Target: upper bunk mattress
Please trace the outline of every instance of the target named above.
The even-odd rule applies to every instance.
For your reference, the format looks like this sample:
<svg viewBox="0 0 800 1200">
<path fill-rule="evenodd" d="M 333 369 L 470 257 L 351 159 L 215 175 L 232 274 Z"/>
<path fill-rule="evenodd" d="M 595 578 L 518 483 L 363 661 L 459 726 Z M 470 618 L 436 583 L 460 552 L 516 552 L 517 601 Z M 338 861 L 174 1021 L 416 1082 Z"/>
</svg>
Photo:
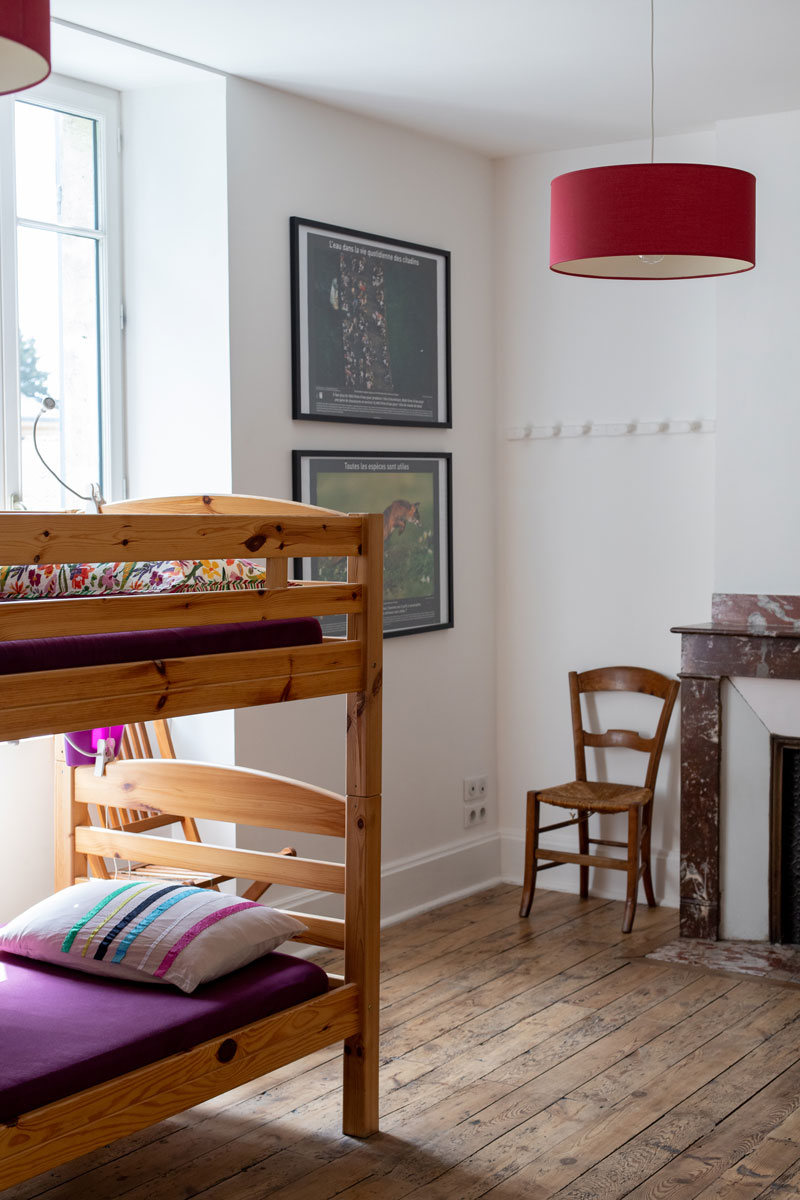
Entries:
<svg viewBox="0 0 800 1200">
<path fill-rule="evenodd" d="M 10 1122 L 24 1113 L 199 1044 L 328 991 L 327 975 L 316 963 L 274 952 L 243 968 L 187 994 L 166 986 L 124 982 L 72 971 L 0 952 L 0 1122 Z"/>
<path fill-rule="evenodd" d="M 293 618 L 217 625 L 106 633 L 8 642 L 0 643 L 0 675 L 47 670 L 157 660 L 241 651 L 279 648 L 322 643 L 322 629 L 315 618 Z"/>
</svg>

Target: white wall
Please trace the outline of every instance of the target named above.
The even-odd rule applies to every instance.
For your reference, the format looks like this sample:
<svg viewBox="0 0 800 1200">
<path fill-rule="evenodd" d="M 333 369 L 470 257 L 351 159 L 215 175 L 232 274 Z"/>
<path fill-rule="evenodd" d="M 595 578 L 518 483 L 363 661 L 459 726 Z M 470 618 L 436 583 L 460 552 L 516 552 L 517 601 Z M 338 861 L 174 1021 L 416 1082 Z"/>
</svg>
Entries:
<svg viewBox="0 0 800 1200">
<path fill-rule="evenodd" d="M 497 339 L 501 558 L 498 576 L 498 753 L 504 878 L 521 881 L 525 791 L 574 777 L 567 672 L 616 663 L 644 665 L 674 676 L 679 668 L 679 638 L 668 631 L 673 624 L 704 619 L 710 606 L 713 535 L 714 437 L 705 434 L 506 442 L 502 430 L 515 426 L 715 416 L 715 281 L 638 283 L 562 277 L 548 271 L 549 181 L 562 172 L 603 163 L 644 160 L 647 148 L 633 144 L 517 158 L 498 164 Z M 656 893 L 668 903 L 677 903 L 678 831 L 678 718 L 675 714 L 662 764 L 654 833 Z M 663 140 L 656 148 L 659 161 L 714 161 L 713 134 Z M 567 866 L 542 878 L 546 888 L 576 888 L 577 870 Z M 620 895 L 623 877 L 604 870 L 590 884 L 598 893 Z M 574 831 L 552 835 L 552 845 L 572 845 Z"/>
<path fill-rule="evenodd" d="M 717 522 L 715 592 L 800 594 L 800 557 L 794 552 L 800 520 L 800 489 L 797 485 L 800 438 L 800 405 L 797 398 L 797 381 L 800 376 L 800 339 L 798 335 L 797 266 L 800 255 L 800 224 L 797 219 L 797 196 L 800 185 L 800 111 L 719 123 L 720 161 L 743 165 L 757 176 L 757 269 L 719 284 Z"/>
<path fill-rule="evenodd" d="M 53 765 L 53 740 L 47 736 L 23 740 L 18 744 L 0 744 L 0 876 L 0 924 L 52 892 L 54 869 Z"/>
<path fill-rule="evenodd" d="M 800 415 L 796 389 L 800 370 L 796 265 L 800 252 L 796 199 L 800 180 L 800 111 L 719 123 L 717 136 L 722 161 L 745 167 L 757 176 L 757 265 L 754 271 L 718 284 L 718 442 L 714 592 L 800 594 L 800 558 L 796 552 L 800 510 L 800 490 L 797 485 Z M 800 686 L 796 682 L 741 679 L 725 690 L 721 803 L 722 935 L 741 938 L 768 938 L 769 732 L 795 737 L 800 731 Z"/>
<path fill-rule="evenodd" d="M 127 318 L 125 342 L 128 493 L 132 497 L 232 491 L 229 319 L 228 306 L 228 222 L 226 172 L 226 83 L 223 77 L 195 70 L 193 83 L 139 87 L 122 93 L 123 159 L 124 292 Z M 177 753 L 182 757 L 233 762 L 233 713 L 213 713 L 179 720 L 174 730 Z"/>
<path fill-rule="evenodd" d="M 150 87 L 122 93 L 122 117 L 124 132 L 123 183 L 126 332 L 125 340 L 129 494 L 134 496 L 231 490 L 231 457 L 228 300 L 225 79 L 209 74 L 202 82 L 165 87 Z"/>
<path fill-rule="evenodd" d="M 385 641 L 384 774 L 384 864 L 390 873 L 383 890 L 386 914 L 482 884 L 498 872 L 495 810 L 482 835 L 463 829 L 462 779 L 485 773 L 495 785 L 495 632 L 492 581 L 495 565 L 495 510 L 493 378 L 493 167 L 487 159 L 434 140 L 238 80 L 230 80 L 228 93 L 231 337 L 234 487 L 239 491 L 290 496 L 292 448 L 445 450 L 453 452 L 455 628 Z M 291 214 L 451 250 L 452 256 L 453 431 L 425 430 L 291 421 L 289 221 Z M 241 711 L 236 717 L 237 761 L 341 788 L 344 782 L 344 711 L 340 699 Z"/>
</svg>

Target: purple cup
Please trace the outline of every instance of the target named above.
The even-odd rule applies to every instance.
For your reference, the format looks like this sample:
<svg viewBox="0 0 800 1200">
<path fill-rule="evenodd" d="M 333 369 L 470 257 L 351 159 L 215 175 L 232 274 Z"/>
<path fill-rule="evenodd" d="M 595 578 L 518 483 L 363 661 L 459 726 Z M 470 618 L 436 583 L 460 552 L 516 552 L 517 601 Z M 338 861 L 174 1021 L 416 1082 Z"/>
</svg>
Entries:
<svg viewBox="0 0 800 1200">
<path fill-rule="evenodd" d="M 68 733 L 66 736 L 69 740 L 65 742 L 65 753 L 67 766 L 92 765 L 95 761 L 99 740 L 113 738 L 115 745 L 115 757 L 119 755 L 124 725 L 109 727 L 100 727 L 92 729 Z"/>
</svg>

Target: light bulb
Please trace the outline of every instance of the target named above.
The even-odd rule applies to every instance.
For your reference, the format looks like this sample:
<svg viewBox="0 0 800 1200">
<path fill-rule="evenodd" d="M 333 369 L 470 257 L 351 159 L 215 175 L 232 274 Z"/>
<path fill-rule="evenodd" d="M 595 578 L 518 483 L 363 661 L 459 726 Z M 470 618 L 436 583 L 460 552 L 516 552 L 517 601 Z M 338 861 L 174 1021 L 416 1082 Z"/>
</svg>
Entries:
<svg viewBox="0 0 800 1200">
<path fill-rule="evenodd" d="M 650 265 L 654 265 L 660 263 L 664 260 L 665 255 L 638 255 L 637 257 L 644 263 Z"/>
</svg>

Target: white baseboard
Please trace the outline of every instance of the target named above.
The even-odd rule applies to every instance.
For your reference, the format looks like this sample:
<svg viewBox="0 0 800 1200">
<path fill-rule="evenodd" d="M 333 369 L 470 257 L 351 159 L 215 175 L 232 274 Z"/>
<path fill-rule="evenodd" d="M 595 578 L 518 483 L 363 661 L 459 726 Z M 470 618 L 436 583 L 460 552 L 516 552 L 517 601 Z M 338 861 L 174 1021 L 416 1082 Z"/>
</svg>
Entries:
<svg viewBox="0 0 800 1200">
<path fill-rule="evenodd" d="M 500 883 L 522 886 L 525 836 L 522 831 L 500 829 L 479 837 L 435 847 L 423 854 L 408 856 L 385 864 L 382 871 L 382 926 L 389 926 Z M 342 916 L 342 897 L 305 890 L 288 894 L 277 890 L 273 900 L 271 892 L 269 903 L 301 913 L 305 911 L 332 916 Z M 657 900 L 667 906 L 678 906 L 678 850 L 668 852 L 657 850 L 651 855 Z M 622 872 L 599 870 L 590 873 L 591 895 L 617 900 L 625 898 L 625 878 Z M 578 867 L 571 863 L 542 875 L 541 884 L 544 889 L 577 894 L 579 889 Z M 560 849 L 575 849 L 574 840 L 567 835 L 550 834 L 548 844 Z"/>
<path fill-rule="evenodd" d="M 409 856 L 384 864 L 382 871 L 381 892 L 382 925 L 387 926 L 502 882 L 500 872 L 500 841 L 497 830 L 480 837 L 443 845 L 420 854 Z M 306 911 L 328 916 L 342 916 L 342 898 L 331 894 L 304 890 L 290 893 L 276 889 L 268 895 L 267 903 L 301 913 Z"/>
<path fill-rule="evenodd" d="M 500 840 L 497 830 L 478 838 L 444 845 L 422 855 L 407 856 L 385 866 L 382 875 L 382 924 L 388 925 L 405 920 L 417 914 L 461 898 L 502 881 L 500 869 Z"/>
</svg>

